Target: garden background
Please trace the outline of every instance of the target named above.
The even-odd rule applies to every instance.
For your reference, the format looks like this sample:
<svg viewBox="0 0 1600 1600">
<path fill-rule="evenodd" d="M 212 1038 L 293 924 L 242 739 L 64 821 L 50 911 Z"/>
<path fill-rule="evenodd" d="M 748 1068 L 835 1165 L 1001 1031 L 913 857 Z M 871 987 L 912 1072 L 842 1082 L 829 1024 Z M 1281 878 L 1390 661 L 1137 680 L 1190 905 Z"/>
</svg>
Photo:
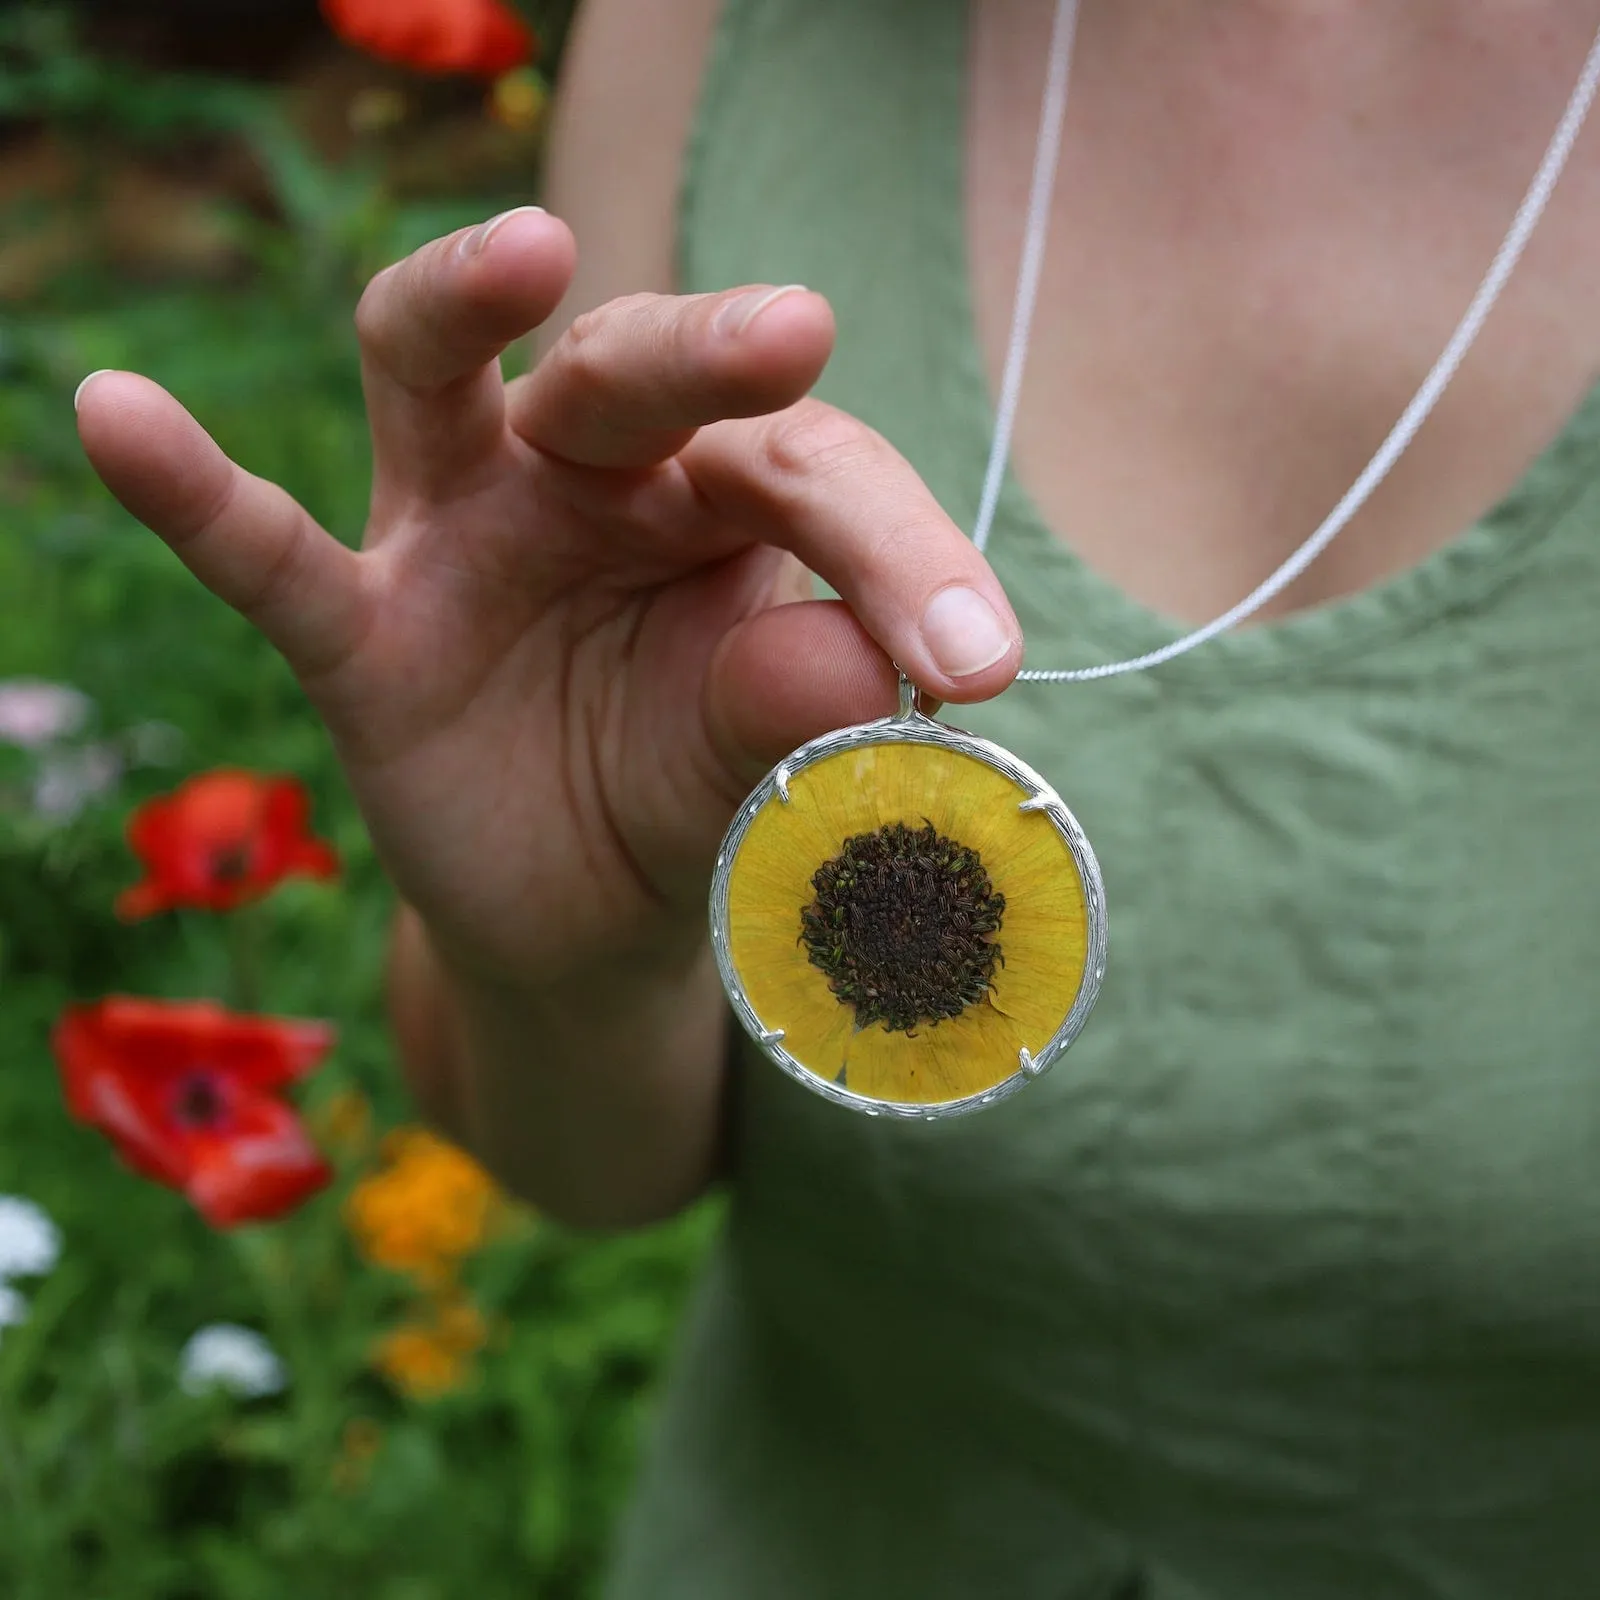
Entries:
<svg viewBox="0 0 1600 1600">
<path fill-rule="evenodd" d="M 505 1200 L 467 1158 L 417 1131 L 382 1020 L 382 963 L 391 899 L 319 724 L 279 660 L 98 487 L 76 444 L 71 395 L 93 368 L 137 368 L 174 390 L 238 461 L 286 486 L 329 528 L 358 539 L 369 487 L 351 311 L 368 275 L 426 239 L 532 197 L 562 8 L 530 8 L 538 61 L 442 59 L 416 43 L 359 37 L 361 5 L 295 0 L 53 0 L 0 6 L 0 1586 L 6 1600 L 531 1600 L 591 1596 L 657 1373 L 715 1206 L 645 1235 L 581 1239 Z M 194 1001 L 333 1026 L 270 1036 L 314 1041 L 312 1069 L 264 1110 L 308 1131 L 303 1165 L 328 1162 L 272 1221 L 221 1218 L 199 1174 L 235 1173 L 224 1106 L 242 1047 L 235 1024 Z M 311 806 L 300 870 L 250 869 L 210 902 L 177 886 L 175 908 L 135 915 L 126 891 L 176 871 L 149 851 L 155 833 L 181 854 L 185 828 L 245 827 L 237 801 L 278 780 Z M 181 1088 L 165 1182 L 135 1174 L 90 1103 L 106 1085 L 138 1095 Z M 138 1049 L 117 1033 L 104 996 L 141 996 L 154 1031 Z M 63 1066 L 80 1075 L 76 1118 L 64 1099 Z M 149 834 L 142 862 L 127 837 L 136 814 Z M 382 0 L 369 13 L 413 12 L 411 0 Z"/>
</svg>

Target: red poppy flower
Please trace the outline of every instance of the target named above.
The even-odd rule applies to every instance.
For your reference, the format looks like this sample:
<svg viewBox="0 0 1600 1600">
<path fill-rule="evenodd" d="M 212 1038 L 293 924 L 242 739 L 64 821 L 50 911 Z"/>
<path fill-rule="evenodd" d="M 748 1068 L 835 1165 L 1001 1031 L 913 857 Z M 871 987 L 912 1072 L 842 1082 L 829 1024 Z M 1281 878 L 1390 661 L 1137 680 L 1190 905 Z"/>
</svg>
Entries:
<svg viewBox="0 0 1600 1600">
<path fill-rule="evenodd" d="M 490 79 L 536 59 L 537 40 L 525 22 L 501 0 L 322 0 L 321 11 L 332 29 L 347 42 L 380 59 L 427 72 L 470 74 Z"/>
<path fill-rule="evenodd" d="M 221 1228 L 283 1216 L 329 1182 L 333 1174 L 280 1092 L 312 1069 L 334 1044 L 334 1030 L 325 1023 L 233 1014 L 210 1002 L 166 1002 L 118 996 L 67 1007 L 57 1021 L 52 1040 L 71 1114 L 106 1134 L 130 1168 L 185 1194 L 212 1226 Z"/>
<path fill-rule="evenodd" d="M 338 861 L 333 849 L 308 832 L 310 801 L 304 786 L 291 777 L 264 777 L 246 771 L 219 769 L 191 778 L 170 795 L 153 799 L 137 809 L 128 823 L 128 839 L 148 876 L 117 898 L 116 914 L 130 921 L 181 905 L 224 912 L 262 896 L 287 876 L 301 874 L 327 879 L 337 873 Z"/>
</svg>

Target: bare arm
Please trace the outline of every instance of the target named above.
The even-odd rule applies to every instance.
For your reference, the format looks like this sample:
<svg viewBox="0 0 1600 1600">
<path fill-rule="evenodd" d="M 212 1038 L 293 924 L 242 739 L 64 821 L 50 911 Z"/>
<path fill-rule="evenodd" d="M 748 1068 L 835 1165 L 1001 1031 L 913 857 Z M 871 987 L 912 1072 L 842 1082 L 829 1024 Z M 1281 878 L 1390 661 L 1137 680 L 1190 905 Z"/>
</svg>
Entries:
<svg viewBox="0 0 1600 1600">
<path fill-rule="evenodd" d="M 448 969 L 439 959 L 416 912 L 403 905 L 394 923 L 388 974 L 389 1008 L 403 1070 L 424 1114 L 449 1136 L 474 1151 L 516 1192 L 578 1227 L 632 1226 L 663 1218 L 698 1196 L 716 1172 L 727 1033 L 723 998 L 707 952 L 623 959 L 607 969 L 592 968 L 555 987 L 494 985 Z"/>
</svg>

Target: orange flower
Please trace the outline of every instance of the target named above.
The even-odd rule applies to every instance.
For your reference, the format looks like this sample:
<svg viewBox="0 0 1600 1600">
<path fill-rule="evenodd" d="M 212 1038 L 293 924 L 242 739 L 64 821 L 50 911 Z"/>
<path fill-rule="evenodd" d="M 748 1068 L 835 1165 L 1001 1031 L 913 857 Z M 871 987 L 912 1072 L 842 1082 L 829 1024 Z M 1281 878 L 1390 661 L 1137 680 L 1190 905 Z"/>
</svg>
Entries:
<svg viewBox="0 0 1600 1600">
<path fill-rule="evenodd" d="M 146 871 L 146 878 L 117 897 L 116 912 L 129 921 L 179 906 L 226 912 L 264 895 L 289 875 L 336 876 L 339 861 L 330 846 L 310 835 L 308 828 L 310 801 L 304 786 L 289 776 L 269 778 L 245 771 L 220 768 L 191 778 L 170 795 L 151 800 L 134 812 L 128 827 L 129 843 Z"/>
<path fill-rule="evenodd" d="M 487 98 L 486 107 L 491 118 L 515 133 L 531 133 L 541 126 L 548 105 L 549 93 L 543 78 L 532 67 L 524 67 L 502 75 L 494 81 Z"/>
<path fill-rule="evenodd" d="M 413 1399 L 430 1400 L 461 1387 L 472 1371 L 472 1359 L 487 1343 L 487 1326 L 479 1309 L 458 1294 L 436 1303 L 428 1320 L 412 1320 L 391 1331 L 377 1344 L 372 1363 L 400 1390 Z"/>
<path fill-rule="evenodd" d="M 502 1219 L 508 1205 L 505 1196 L 488 1173 L 464 1151 L 422 1128 L 403 1128 L 384 1140 L 384 1165 L 357 1185 L 345 1203 L 345 1221 L 363 1256 L 378 1266 L 409 1274 L 423 1286 L 436 1287 L 452 1282 L 459 1262 L 479 1249 Z"/>
<path fill-rule="evenodd" d="M 330 27 L 347 42 L 380 59 L 426 72 L 467 74 L 492 79 L 537 57 L 537 42 L 531 30 L 514 11 L 499 0 L 322 0 L 321 10 Z"/>
</svg>

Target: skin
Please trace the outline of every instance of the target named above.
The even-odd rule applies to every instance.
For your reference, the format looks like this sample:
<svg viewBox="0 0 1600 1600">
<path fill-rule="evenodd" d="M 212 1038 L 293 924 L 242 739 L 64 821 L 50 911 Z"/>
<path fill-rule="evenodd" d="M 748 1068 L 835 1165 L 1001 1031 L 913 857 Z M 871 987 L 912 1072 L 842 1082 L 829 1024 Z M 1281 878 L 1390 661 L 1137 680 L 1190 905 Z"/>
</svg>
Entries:
<svg viewBox="0 0 1600 1600">
<path fill-rule="evenodd" d="M 700 1192 L 718 1170 L 726 1021 L 703 930 L 710 863 L 727 819 L 754 779 L 796 743 L 892 705 L 892 656 L 938 699 L 978 701 L 1004 689 L 1021 661 L 1015 621 L 995 578 L 903 460 L 861 423 L 804 398 L 831 350 L 832 316 L 819 295 L 747 285 L 701 298 L 672 295 L 673 199 L 715 0 L 588 0 L 567 62 L 545 194 L 552 212 L 509 216 L 475 253 L 454 235 L 378 275 L 357 310 L 376 467 L 371 517 L 359 554 L 340 546 L 276 489 L 229 462 L 173 398 L 135 374 L 99 374 L 79 400 L 83 445 L 112 492 L 283 652 L 325 720 L 380 853 L 408 907 L 396 925 L 390 999 L 406 1071 L 427 1112 L 529 1199 L 576 1224 L 622 1226 L 666 1215 Z M 1577 71 L 1592 21 L 1578 4 L 1422 4 L 1397 14 L 1368 4 L 1088 5 L 1044 286 L 1014 458 L 1036 501 L 1086 558 L 1149 607 L 1202 618 L 1231 603 L 1306 535 L 1353 478 L 1433 360 L 1503 233 Z M 1281 611 L 1353 593 L 1428 555 L 1505 491 L 1570 412 L 1600 365 L 1600 159 L 1588 134 L 1517 280 L 1424 437 L 1331 554 L 1281 599 Z M 967 216 L 978 335 L 994 376 L 1004 342 L 1050 8 L 1045 0 L 985 0 L 974 9 Z M 981 594 L 999 621 L 998 657 L 977 671 L 943 671 L 929 605 L 957 588 Z M 535 327 L 543 355 L 533 374 L 503 386 L 494 356 Z M 804 567 L 825 576 L 847 604 L 808 600 Z"/>
<path fill-rule="evenodd" d="M 1571 92 L 1597 23 L 1595 8 L 1568 0 L 1429 0 L 1403 6 L 1319 0 L 1144 0 L 1124 6 L 1087 0 L 1082 17 L 1043 285 L 1012 459 L 1046 518 L 1090 564 L 1139 601 L 1172 617 L 1202 622 L 1232 606 L 1309 535 L 1359 475 L 1445 345 L 1502 239 Z M 1364 590 L 1433 553 L 1506 493 L 1600 374 L 1600 118 L 1585 132 L 1511 284 L 1437 411 L 1364 511 L 1262 620 Z M 968 222 L 979 334 L 998 387 L 1050 19 L 1048 0 L 985 0 L 976 12 Z"/>
</svg>

